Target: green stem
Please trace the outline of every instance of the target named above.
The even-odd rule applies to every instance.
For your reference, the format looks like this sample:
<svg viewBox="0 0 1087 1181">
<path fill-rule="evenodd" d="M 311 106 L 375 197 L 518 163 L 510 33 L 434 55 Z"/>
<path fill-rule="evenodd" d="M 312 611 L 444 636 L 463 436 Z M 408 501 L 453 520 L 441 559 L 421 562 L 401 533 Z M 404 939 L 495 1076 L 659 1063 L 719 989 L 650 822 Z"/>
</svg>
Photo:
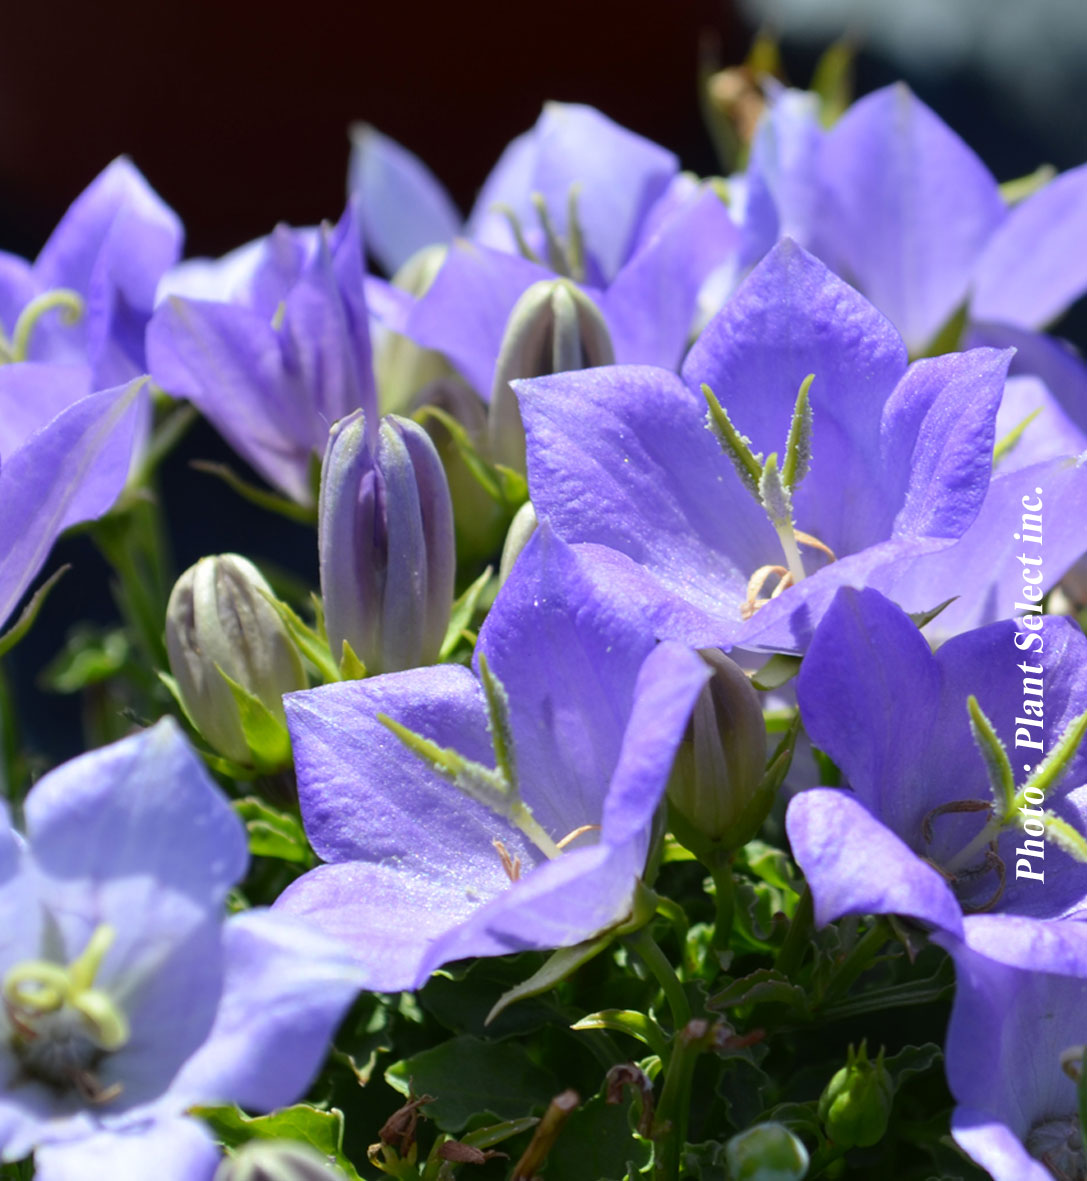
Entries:
<svg viewBox="0 0 1087 1181">
<path fill-rule="evenodd" d="M 805 884 L 784 941 L 778 953 L 774 967 L 786 977 L 791 977 L 799 967 L 811 943 L 814 925 L 813 901 L 809 885 Z"/>
<path fill-rule="evenodd" d="M 666 1067 L 664 1083 L 654 1122 L 653 1137 L 656 1142 L 653 1181 L 676 1181 L 680 1176 L 683 1150 L 686 1144 L 694 1069 L 698 1055 L 710 1045 L 713 1037 L 713 1027 L 705 1020 L 692 1020 L 679 1029 L 672 1043 L 672 1052 Z"/>
<path fill-rule="evenodd" d="M 639 956 L 656 979 L 663 991 L 670 1008 L 675 1028 L 680 1030 L 691 1019 L 690 1007 L 680 982 L 670 962 L 650 935 L 647 926 L 625 937 L 626 942 Z"/>
<path fill-rule="evenodd" d="M 832 1000 L 845 995 L 856 980 L 871 964 L 888 940 L 891 933 L 889 924 L 880 917 L 857 942 L 831 977 L 824 993 L 823 1000 Z"/>
<path fill-rule="evenodd" d="M 715 922 L 713 940 L 713 946 L 720 950 L 728 950 L 735 916 L 735 889 L 730 860 L 726 853 L 720 852 L 709 867 L 715 890 Z"/>
</svg>

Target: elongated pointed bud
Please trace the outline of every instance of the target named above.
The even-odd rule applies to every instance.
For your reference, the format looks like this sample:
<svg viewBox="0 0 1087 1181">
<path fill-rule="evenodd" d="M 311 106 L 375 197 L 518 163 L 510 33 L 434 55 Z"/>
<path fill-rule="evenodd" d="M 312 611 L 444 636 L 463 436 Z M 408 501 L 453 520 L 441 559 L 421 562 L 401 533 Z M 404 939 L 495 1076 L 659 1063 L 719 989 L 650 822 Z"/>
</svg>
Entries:
<svg viewBox="0 0 1087 1181">
<path fill-rule="evenodd" d="M 346 1181 L 345 1175 L 329 1159 L 307 1145 L 290 1141 L 252 1140 L 245 1144 L 230 1158 L 223 1161 L 215 1173 L 213 1181 Z"/>
<path fill-rule="evenodd" d="M 759 697 L 740 667 L 716 648 L 699 651 L 714 672 L 700 694 L 675 759 L 667 794 L 675 821 L 688 832 L 676 834 L 686 844 L 685 835 L 700 844 L 736 849 L 755 836 L 771 806 L 773 793 L 762 789 L 767 750 L 766 731 Z"/>
<path fill-rule="evenodd" d="M 883 1063 L 882 1051 L 874 1062 L 870 1061 L 863 1041 L 858 1049 L 849 1048 L 846 1065 L 834 1074 L 819 1100 L 818 1113 L 831 1140 L 840 1148 L 867 1147 L 878 1142 L 886 1131 L 893 1103 L 894 1089 L 890 1075 Z"/>
<path fill-rule="evenodd" d="M 240 555 L 228 554 L 202 558 L 179 578 L 169 598 L 166 620 L 166 641 L 170 668 L 183 705 L 196 728 L 217 751 L 240 764 L 268 769 L 287 764 L 291 756 L 281 695 L 307 686 L 302 660 L 268 597 L 273 591 L 255 566 Z"/>
<path fill-rule="evenodd" d="M 730 1181 L 799 1181 L 806 1176 L 809 1164 L 809 1155 L 802 1141 L 782 1123 L 768 1122 L 756 1125 L 734 1136 L 726 1143 L 725 1151 Z"/>
<path fill-rule="evenodd" d="M 370 673 L 397 671 L 436 662 L 450 617 L 455 569 L 452 507 L 445 474 L 432 440 L 418 424 L 390 414 L 381 421 L 375 448 L 368 441 L 363 411 L 357 411 L 333 426 L 324 459 L 319 504 L 319 565 L 327 633 L 333 656 L 339 659 L 347 644 Z"/>
<path fill-rule="evenodd" d="M 525 446 L 524 431 L 515 395 L 509 385 L 511 381 L 614 363 L 614 353 L 608 328 L 598 308 L 584 292 L 568 279 L 538 281 L 524 292 L 511 311 L 496 366 L 489 416 L 489 437 L 492 460 L 520 472 L 525 472 Z"/>
</svg>

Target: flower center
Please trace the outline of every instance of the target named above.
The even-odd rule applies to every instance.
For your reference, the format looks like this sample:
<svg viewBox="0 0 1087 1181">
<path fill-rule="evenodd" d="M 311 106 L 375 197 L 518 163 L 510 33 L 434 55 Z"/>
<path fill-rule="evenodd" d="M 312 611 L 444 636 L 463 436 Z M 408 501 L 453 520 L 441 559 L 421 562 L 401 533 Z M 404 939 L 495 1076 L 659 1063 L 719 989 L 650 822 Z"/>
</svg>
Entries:
<svg viewBox="0 0 1087 1181">
<path fill-rule="evenodd" d="M 19 1059 L 25 1075 L 62 1091 L 75 1090 L 90 1102 L 105 1103 L 120 1093 L 120 1086 L 102 1087 L 95 1073 L 103 1058 L 129 1041 L 130 1031 L 126 1015 L 105 991 L 93 985 L 102 962 L 114 940 L 116 931 L 107 925 L 99 925 L 92 934 L 83 952 L 66 967 L 47 960 L 28 960 L 15 964 L 4 976 L 0 990 L 10 1030 L 10 1046 Z"/>
</svg>

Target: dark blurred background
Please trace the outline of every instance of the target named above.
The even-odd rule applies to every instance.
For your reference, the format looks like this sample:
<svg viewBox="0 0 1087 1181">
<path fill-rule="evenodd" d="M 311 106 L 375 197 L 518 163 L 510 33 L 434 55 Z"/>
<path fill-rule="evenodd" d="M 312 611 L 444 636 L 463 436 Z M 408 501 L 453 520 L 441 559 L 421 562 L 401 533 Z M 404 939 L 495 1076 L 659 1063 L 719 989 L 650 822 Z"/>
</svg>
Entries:
<svg viewBox="0 0 1087 1181">
<path fill-rule="evenodd" d="M 697 80 L 700 63 L 737 65 L 759 24 L 778 30 L 789 81 L 804 87 L 819 54 L 833 38 L 849 32 L 858 46 L 857 93 L 902 77 L 978 150 L 1001 181 L 1029 171 L 1044 160 L 1066 168 L 1087 158 L 1087 74 L 1079 67 L 1087 50 L 1087 3 L 1071 0 L 922 0 L 896 5 L 863 0 L 683 0 L 674 3 L 561 0 L 539 3 L 277 5 L 244 0 L 149 4 L 145 0 L 55 1 L 48 5 L 8 5 L 0 45 L 0 247 L 33 257 L 71 200 L 118 153 L 128 153 L 186 224 L 189 254 L 219 254 L 286 221 L 299 225 L 337 217 L 343 207 L 350 121 L 366 119 L 425 159 L 465 210 L 505 143 L 532 124 L 546 99 L 586 102 L 678 153 L 685 166 L 706 174 L 719 168 L 701 121 Z M 248 508 L 221 484 L 187 466 L 197 456 L 242 466 L 204 425 L 196 427 L 162 473 L 178 572 L 205 553 L 234 549 L 315 580 L 316 562 L 312 532 Z M 55 592 L 29 638 L 6 660 L 27 737 L 51 762 L 80 750 L 77 702 L 38 690 L 34 679 L 76 618 L 112 619 L 108 572 L 85 537 L 61 542 L 45 573 L 67 560 L 78 567 Z"/>
</svg>

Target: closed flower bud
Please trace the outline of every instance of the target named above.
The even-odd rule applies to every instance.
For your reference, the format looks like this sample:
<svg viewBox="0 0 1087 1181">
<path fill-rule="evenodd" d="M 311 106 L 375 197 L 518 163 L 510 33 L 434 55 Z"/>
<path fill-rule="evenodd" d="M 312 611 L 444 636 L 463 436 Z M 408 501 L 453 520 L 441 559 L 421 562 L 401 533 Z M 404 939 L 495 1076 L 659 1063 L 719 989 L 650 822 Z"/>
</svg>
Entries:
<svg viewBox="0 0 1087 1181">
<path fill-rule="evenodd" d="M 717 649 L 704 649 L 699 653 L 714 671 L 696 702 L 683 742 L 678 749 L 668 788 L 668 796 L 677 825 L 692 832 L 677 833 L 681 840 L 688 834 L 695 843 L 717 845 L 729 851 L 740 847 L 756 834 L 771 806 L 773 793 L 762 788 L 767 751 L 766 730 L 758 695 L 739 666 Z"/>
<path fill-rule="evenodd" d="M 818 1112 L 830 1140 L 841 1148 L 868 1147 L 878 1142 L 886 1131 L 892 1106 L 894 1090 L 891 1078 L 883 1063 L 882 1050 L 874 1063 L 868 1059 L 864 1042 L 858 1049 L 849 1048 L 846 1065 L 833 1076 L 819 1100 Z"/>
<path fill-rule="evenodd" d="M 732 1137 L 725 1146 L 725 1154 L 728 1165 L 730 1181 L 799 1181 L 806 1176 L 809 1164 L 809 1155 L 802 1141 L 782 1123 L 768 1122 L 753 1127 Z"/>
<path fill-rule="evenodd" d="M 491 459 L 523 473 L 525 469 L 525 434 L 511 381 L 614 363 L 614 354 L 609 331 L 599 309 L 583 291 L 567 279 L 537 281 L 522 294 L 510 314 L 496 365 L 489 418 Z"/>
<path fill-rule="evenodd" d="M 268 597 L 272 590 L 255 566 L 243 557 L 229 554 L 203 558 L 181 576 L 172 590 L 167 609 L 166 640 L 170 667 L 182 704 L 195 727 L 217 751 L 239 764 L 270 770 L 287 764 L 291 757 L 281 695 L 307 686 L 302 660 Z"/>
<path fill-rule="evenodd" d="M 436 663 L 449 620 L 453 596 L 455 560 L 452 507 L 446 477 L 433 442 L 420 426 L 391 414 L 382 420 L 372 445 L 361 410 L 333 425 L 324 459 L 319 506 L 319 546 L 320 578 L 328 638 L 334 658 L 341 659 L 347 644 L 371 673 L 396 671 Z"/>
<path fill-rule="evenodd" d="M 223 1161 L 216 1172 L 213 1181 L 346 1181 L 345 1175 L 326 1158 L 309 1146 L 289 1141 L 276 1141 L 252 1140 L 247 1143 L 232 1157 Z"/>
</svg>

